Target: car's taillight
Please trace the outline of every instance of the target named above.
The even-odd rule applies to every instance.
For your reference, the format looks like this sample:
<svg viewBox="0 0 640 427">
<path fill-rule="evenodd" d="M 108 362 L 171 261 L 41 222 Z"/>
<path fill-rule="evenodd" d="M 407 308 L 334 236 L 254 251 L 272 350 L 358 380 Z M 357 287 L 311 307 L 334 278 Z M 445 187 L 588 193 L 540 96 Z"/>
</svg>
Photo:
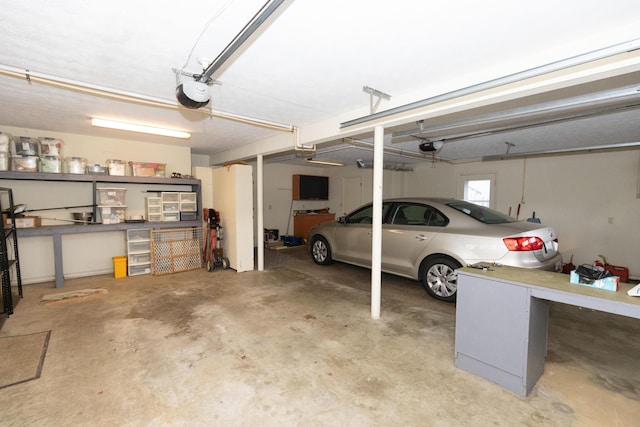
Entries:
<svg viewBox="0 0 640 427">
<path fill-rule="evenodd" d="M 539 250 L 544 248 L 544 242 L 538 237 L 514 237 L 512 238 L 504 238 L 503 240 L 509 251 L 528 251 Z"/>
</svg>

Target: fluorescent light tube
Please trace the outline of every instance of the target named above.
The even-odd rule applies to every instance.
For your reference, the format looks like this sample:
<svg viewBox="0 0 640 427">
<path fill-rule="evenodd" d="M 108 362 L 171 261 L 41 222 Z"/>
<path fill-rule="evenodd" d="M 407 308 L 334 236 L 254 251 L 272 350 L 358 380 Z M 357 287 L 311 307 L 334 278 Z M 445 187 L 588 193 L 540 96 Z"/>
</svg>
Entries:
<svg viewBox="0 0 640 427">
<path fill-rule="evenodd" d="M 188 139 L 191 137 L 191 133 L 184 131 L 162 128 L 146 125 L 123 122 L 97 118 L 91 118 L 91 125 L 94 126 L 135 132 L 166 136 L 184 139 Z"/>
<path fill-rule="evenodd" d="M 342 163 L 330 161 L 323 160 L 319 160 L 308 158 L 306 160 L 307 163 L 311 163 L 324 165 L 335 166 L 344 166 L 344 164 Z"/>
</svg>

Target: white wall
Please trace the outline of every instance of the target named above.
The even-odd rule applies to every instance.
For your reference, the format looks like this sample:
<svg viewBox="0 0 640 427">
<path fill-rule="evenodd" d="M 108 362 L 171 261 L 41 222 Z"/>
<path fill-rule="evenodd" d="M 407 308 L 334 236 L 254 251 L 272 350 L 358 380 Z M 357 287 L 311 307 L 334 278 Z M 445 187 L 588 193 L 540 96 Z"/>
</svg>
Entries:
<svg viewBox="0 0 640 427">
<path fill-rule="evenodd" d="M 115 159 L 127 161 L 166 163 L 167 177 L 173 172 L 191 174 L 191 159 L 190 148 L 179 143 L 167 144 L 161 144 L 142 142 L 131 139 L 104 138 L 77 134 L 54 132 L 35 129 L 26 129 L 0 125 L 1 131 L 16 136 L 43 137 L 49 137 L 61 139 L 64 143 L 63 151 L 65 157 L 79 157 L 86 158 L 89 164 L 104 164 L 109 159 Z"/>
<path fill-rule="evenodd" d="M 64 157 L 85 157 L 89 164 L 104 164 L 109 159 L 163 163 L 167 165 L 166 173 L 177 172 L 184 174 L 191 174 L 191 160 L 190 149 L 179 144 L 169 145 L 147 143 L 131 140 L 92 137 L 90 136 L 11 127 L 0 125 L 0 129 L 15 136 L 50 137 L 61 139 L 64 143 Z M 126 255 L 125 232 L 101 232 L 62 236 L 64 277 L 69 278 L 113 273 L 112 256 Z M 5 186 L 13 189 L 15 203 L 25 203 L 29 209 L 84 205 L 93 204 L 92 184 L 80 183 L 49 182 L 10 180 L 0 180 L 0 186 Z M 19 244 L 22 280 L 24 284 L 54 281 L 53 245 L 51 236 L 20 238 Z M 147 186 L 141 185 L 101 185 L 105 187 L 126 187 L 127 215 L 143 214 Z M 69 210 L 54 210 L 35 212 L 32 214 L 50 218 L 72 219 L 70 211 L 86 211 L 92 208 Z M 45 219 L 42 224 L 48 225 L 68 222 Z M 180 190 L 184 191 L 184 187 L 166 186 L 166 190 Z"/>
</svg>

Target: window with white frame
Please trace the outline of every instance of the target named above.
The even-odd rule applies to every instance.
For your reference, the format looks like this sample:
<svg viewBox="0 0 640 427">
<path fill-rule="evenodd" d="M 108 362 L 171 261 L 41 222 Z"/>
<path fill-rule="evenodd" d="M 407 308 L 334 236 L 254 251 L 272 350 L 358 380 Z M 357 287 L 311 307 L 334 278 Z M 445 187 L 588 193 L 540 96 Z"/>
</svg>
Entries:
<svg viewBox="0 0 640 427">
<path fill-rule="evenodd" d="M 496 204 L 495 199 L 495 174 L 469 174 L 469 175 L 460 175 L 460 182 L 459 197 L 466 201 L 468 201 L 482 206 L 494 208 Z"/>
</svg>

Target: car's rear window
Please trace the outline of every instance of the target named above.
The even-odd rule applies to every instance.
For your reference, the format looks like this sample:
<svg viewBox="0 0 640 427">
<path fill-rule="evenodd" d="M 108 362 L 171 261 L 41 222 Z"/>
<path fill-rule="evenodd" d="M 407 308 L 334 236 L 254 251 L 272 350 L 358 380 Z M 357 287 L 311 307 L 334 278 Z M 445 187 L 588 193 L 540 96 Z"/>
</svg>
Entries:
<svg viewBox="0 0 640 427">
<path fill-rule="evenodd" d="M 446 205 L 461 212 L 477 220 L 487 224 L 500 224 L 504 223 L 517 222 L 515 218 L 509 216 L 498 211 L 468 202 L 464 201 L 452 201 Z"/>
</svg>

